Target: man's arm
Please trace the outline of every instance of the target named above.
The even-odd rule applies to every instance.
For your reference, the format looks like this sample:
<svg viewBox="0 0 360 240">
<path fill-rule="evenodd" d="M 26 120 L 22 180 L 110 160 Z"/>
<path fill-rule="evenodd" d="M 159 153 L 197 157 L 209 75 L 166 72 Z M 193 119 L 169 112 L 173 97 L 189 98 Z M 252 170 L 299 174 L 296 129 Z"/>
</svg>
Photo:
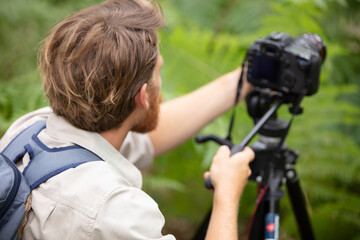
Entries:
<svg viewBox="0 0 360 240">
<path fill-rule="evenodd" d="M 178 146 L 190 138 L 207 124 L 228 110 L 233 106 L 236 94 L 237 85 L 240 77 L 241 69 L 239 68 L 234 71 L 229 73 L 194 91 L 188 94 L 170 101 L 162 104 L 157 128 L 153 131 L 149 133 L 150 138 L 154 147 L 155 157 L 160 155 Z M 244 99 L 251 86 L 245 80 L 243 84 L 239 100 Z"/>
</svg>

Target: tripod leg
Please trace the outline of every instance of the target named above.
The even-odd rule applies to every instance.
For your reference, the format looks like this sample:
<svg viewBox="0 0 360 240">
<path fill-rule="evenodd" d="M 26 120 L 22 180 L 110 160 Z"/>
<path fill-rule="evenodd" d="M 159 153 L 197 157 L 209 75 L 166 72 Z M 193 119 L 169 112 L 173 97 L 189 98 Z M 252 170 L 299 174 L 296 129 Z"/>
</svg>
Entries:
<svg viewBox="0 0 360 240">
<path fill-rule="evenodd" d="M 280 200 L 284 195 L 282 190 L 279 189 L 273 192 L 266 192 L 265 196 L 257 206 L 253 221 L 250 227 L 249 234 L 249 240 L 261 240 L 265 239 L 274 240 L 279 240 L 279 204 Z"/>
<path fill-rule="evenodd" d="M 279 238 L 279 204 L 280 200 L 284 195 L 282 190 L 280 189 L 281 185 L 281 181 L 283 177 L 283 171 L 275 171 L 274 166 L 271 162 L 269 165 L 269 174 L 268 187 L 264 188 L 266 192 L 264 198 L 261 197 L 261 201 L 257 208 L 252 226 L 250 228 L 249 240 L 261 239 L 278 240 Z"/>
<path fill-rule="evenodd" d="M 311 240 L 315 239 L 312 227 L 310 221 L 304 198 L 295 169 L 291 168 L 286 171 L 286 180 L 287 178 L 286 184 L 289 195 L 298 226 L 299 231 L 302 239 Z"/>
<path fill-rule="evenodd" d="M 256 207 L 254 215 L 249 227 L 249 235 L 248 239 L 251 240 L 255 240 L 264 239 L 264 221 L 267 210 L 265 210 L 265 203 L 264 199 L 261 199 L 258 205 L 256 205 Z"/>
</svg>

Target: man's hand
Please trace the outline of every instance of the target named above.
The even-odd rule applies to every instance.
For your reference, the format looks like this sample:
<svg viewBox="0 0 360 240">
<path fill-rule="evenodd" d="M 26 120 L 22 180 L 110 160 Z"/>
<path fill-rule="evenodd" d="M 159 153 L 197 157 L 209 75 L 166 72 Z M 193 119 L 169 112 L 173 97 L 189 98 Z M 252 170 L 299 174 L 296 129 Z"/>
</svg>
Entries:
<svg viewBox="0 0 360 240">
<path fill-rule="evenodd" d="M 213 208 L 209 226 L 206 238 L 207 240 L 214 239 L 222 239 L 233 240 L 237 239 L 237 226 L 238 204 L 242 193 L 248 178 L 252 174 L 248 164 L 254 159 L 254 152 L 247 146 L 243 151 L 230 156 L 230 149 L 226 146 L 221 146 L 214 157 L 210 168 L 210 172 L 205 173 L 203 177 L 207 178 L 211 173 L 211 178 L 214 189 L 214 197 Z"/>
<path fill-rule="evenodd" d="M 244 100 L 248 94 L 252 90 L 253 86 L 253 85 L 249 83 L 247 79 L 247 74 L 248 64 L 249 63 L 245 62 L 243 70 L 243 79 L 241 89 L 240 95 L 238 101 Z"/>
<path fill-rule="evenodd" d="M 211 175 L 211 180 L 216 192 L 217 191 L 221 194 L 225 194 L 229 198 L 229 194 L 235 199 L 239 199 L 246 184 L 248 178 L 251 174 L 249 164 L 254 158 L 254 153 L 249 147 L 245 147 L 243 151 L 230 156 L 230 149 L 226 146 L 221 146 L 214 157 L 212 164 L 210 168 L 210 173 L 205 173 L 204 177 Z"/>
</svg>

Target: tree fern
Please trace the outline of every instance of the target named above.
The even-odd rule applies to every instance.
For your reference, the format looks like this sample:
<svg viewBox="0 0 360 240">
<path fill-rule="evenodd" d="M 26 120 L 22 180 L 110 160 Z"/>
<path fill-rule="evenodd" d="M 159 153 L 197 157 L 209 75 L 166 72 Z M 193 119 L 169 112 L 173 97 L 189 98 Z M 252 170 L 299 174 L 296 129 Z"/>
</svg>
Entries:
<svg viewBox="0 0 360 240">
<path fill-rule="evenodd" d="M 219 76 L 240 66 L 247 48 L 256 38 L 265 37 L 272 31 L 284 31 L 294 36 L 306 32 L 316 32 L 327 42 L 328 56 L 322 68 L 322 79 L 319 92 L 303 100 L 304 114 L 296 117 L 288 136 L 287 142 L 290 147 L 299 151 L 300 155 L 296 166 L 303 188 L 311 205 L 311 216 L 317 239 L 359 239 L 360 165 L 358 158 L 360 151 L 360 136 L 359 51 L 359 2 L 355 0 L 279 0 L 275 1 L 197 0 L 161 0 L 167 20 L 167 27 L 160 33 L 161 39 L 160 49 L 165 61 L 162 73 L 163 89 L 166 100 L 186 93 L 206 83 Z M 0 9 L 0 90 L 0 134 L 4 132 L 11 122 L 24 113 L 45 105 L 39 80 L 35 70 L 37 44 L 46 34 L 52 25 L 74 11 L 98 2 L 94 0 L 68 1 L 33 1 L 16 0 L 3 3 Z M 198 145 L 190 140 L 175 150 L 158 158 L 151 172 L 158 176 L 146 175 L 144 187 L 158 202 L 166 217 L 172 219 L 176 218 L 189 223 L 192 232 L 210 207 L 212 194 L 203 187 L 202 173 L 207 169 L 218 146 L 214 144 Z M 233 133 L 234 142 L 239 142 L 254 127 L 243 103 L 236 107 L 237 116 Z M 281 201 L 281 226 L 282 236 L 295 239 L 298 235 L 289 201 L 286 197 Z M 256 184 L 251 182 L 247 186 L 240 206 L 240 222 L 244 225 L 240 229 L 244 232 L 255 201 Z M 229 112 L 202 130 L 202 133 L 214 133 L 224 137 L 229 121 Z M 289 119 L 288 108 L 284 107 L 279 110 L 279 117 Z"/>
</svg>

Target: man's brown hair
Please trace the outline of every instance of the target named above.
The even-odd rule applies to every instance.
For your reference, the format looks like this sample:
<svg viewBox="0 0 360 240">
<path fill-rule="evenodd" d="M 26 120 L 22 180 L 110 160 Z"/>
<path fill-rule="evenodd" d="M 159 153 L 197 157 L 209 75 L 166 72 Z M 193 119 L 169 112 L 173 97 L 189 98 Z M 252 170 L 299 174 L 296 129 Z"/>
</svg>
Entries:
<svg viewBox="0 0 360 240">
<path fill-rule="evenodd" d="M 156 2 L 151 4 L 145 0 L 111 0 L 101 4 L 93 6 L 76 13 L 58 24 L 53 28 L 50 34 L 45 40 L 39 56 L 39 68 L 42 74 L 44 90 L 53 110 L 57 115 L 62 116 L 75 126 L 85 130 L 99 132 L 119 127 L 135 108 L 134 97 L 144 83 L 148 82 L 151 78 L 157 61 L 158 54 L 158 42 L 157 29 L 164 26 L 164 18 L 160 7 Z"/>
</svg>

